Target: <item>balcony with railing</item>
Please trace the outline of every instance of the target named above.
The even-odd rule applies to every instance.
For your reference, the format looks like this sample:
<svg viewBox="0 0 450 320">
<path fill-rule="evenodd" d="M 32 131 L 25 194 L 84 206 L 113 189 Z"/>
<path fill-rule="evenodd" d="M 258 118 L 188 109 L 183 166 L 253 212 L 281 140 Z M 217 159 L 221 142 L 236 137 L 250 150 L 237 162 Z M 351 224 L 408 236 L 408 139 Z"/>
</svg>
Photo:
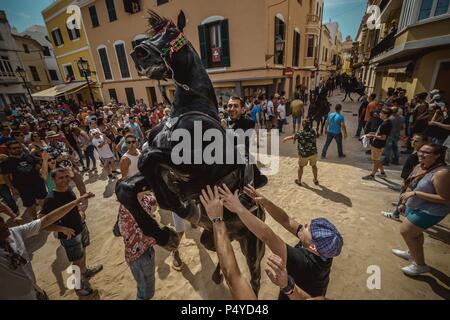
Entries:
<svg viewBox="0 0 450 320">
<path fill-rule="evenodd" d="M 370 53 L 370 59 L 371 59 L 393 49 L 395 45 L 395 43 L 396 37 L 395 39 L 396 30 L 395 30 L 393 31 L 392 31 L 374 47 L 373 48 Z"/>
</svg>

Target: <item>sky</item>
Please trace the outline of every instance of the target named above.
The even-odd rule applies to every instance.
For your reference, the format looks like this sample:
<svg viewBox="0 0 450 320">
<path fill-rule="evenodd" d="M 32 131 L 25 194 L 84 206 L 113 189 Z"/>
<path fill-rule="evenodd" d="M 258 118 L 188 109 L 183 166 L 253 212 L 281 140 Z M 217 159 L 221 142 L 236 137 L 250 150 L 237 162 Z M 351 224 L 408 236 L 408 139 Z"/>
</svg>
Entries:
<svg viewBox="0 0 450 320">
<path fill-rule="evenodd" d="M 324 9 L 324 22 L 328 22 L 330 18 L 334 21 L 338 21 L 339 23 L 344 41 L 347 35 L 351 35 L 353 39 L 355 38 L 362 16 L 366 8 L 367 0 L 324 0 L 325 4 Z M 27 27 L 35 24 L 44 25 L 44 22 L 42 18 L 41 11 L 53 2 L 53 0 L 1 0 L 0 8 L 6 10 L 7 16 L 11 26 L 13 26 L 17 28 L 19 32 L 24 31 Z"/>
<path fill-rule="evenodd" d="M 367 0 L 324 0 L 324 14 L 323 23 L 329 22 L 329 18 L 333 21 L 337 21 L 339 24 L 343 39 L 345 41 L 346 36 L 350 35 L 354 41 L 360 24 L 362 16 L 363 16 L 367 6 Z"/>
</svg>

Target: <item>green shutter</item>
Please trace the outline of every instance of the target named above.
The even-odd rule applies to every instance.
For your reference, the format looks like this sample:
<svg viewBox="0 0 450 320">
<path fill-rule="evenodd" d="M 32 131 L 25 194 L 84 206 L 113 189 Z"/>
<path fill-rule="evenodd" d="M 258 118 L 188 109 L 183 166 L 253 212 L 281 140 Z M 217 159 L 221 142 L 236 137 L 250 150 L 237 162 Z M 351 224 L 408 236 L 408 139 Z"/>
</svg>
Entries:
<svg viewBox="0 0 450 320">
<path fill-rule="evenodd" d="M 209 38 L 207 35 L 207 29 L 206 25 L 199 25 L 198 28 L 199 37 L 200 49 L 200 53 L 202 62 L 206 69 L 209 67 L 208 54 L 208 43 Z"/>
<path fill-rule="evenodd" d="M 220 25 L 221 31 L 222 51 L 222 65 L 225 67 L 230 67 L 231 63 L 230 62 L 230 52 L 229 39 L 228 20 L 227 19 L 223 20 L 222 20 Z"/>
</svg>

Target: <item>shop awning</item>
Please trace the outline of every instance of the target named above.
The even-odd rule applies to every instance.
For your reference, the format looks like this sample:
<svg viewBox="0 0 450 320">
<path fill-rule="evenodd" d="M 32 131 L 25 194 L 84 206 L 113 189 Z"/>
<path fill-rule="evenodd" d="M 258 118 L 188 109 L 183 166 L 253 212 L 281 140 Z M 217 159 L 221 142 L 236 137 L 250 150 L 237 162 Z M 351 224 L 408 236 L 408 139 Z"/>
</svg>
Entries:
<svg viewBox="0 0 450 320">
<path fill-rule="evenodd" d="M 393 74 L 391 75 L 398 74 L 405 74 L 408 70 L 408 68 L 412 68 L 414 62 L 410 60 L 406 61 L 404 61 L 399 63 L 393 64 L 378 65 L 376 69 L 378 71 L 387 71 L 388 74 Z"/>
<path fill-rule="evenodd" d="M 59 96 L 66 94 L 74 93 L 79 91 L 87 86 L 87 84 L 88 83 L 79 81 L 80 82 L 74 82 L 66 84 L 60 84 L 48 89 L 37 92 L 31 95 L 36 99 L 39 100 L 52 100 L 58 97 Z"/>
</svg>

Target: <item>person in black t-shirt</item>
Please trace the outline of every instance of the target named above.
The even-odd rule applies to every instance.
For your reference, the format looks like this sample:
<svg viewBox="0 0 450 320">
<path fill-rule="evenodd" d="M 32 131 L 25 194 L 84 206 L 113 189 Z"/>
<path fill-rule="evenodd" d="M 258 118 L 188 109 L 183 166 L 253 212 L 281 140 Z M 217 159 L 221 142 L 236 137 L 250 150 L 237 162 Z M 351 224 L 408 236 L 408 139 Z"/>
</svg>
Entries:
<svg viewBox="0 0 450 320">
<path fill-rule="evenodd" d="M 385 177 L 386 176 L 383 165 L 381 159 L 384 148 L 385 148 L 387 139 L 392 129 L 392 124 L 389 118 L 391 114 L 391 110 L 386 108 L 381 110 L 380 117 L 383 121 L 376 133 L 374 132 L 370 132 L 365 136 L 371 138 L 371 156 L 373 164 L 373 169 L 370 175 L 365 176 L 361 179 L 368 180 L 375 180 L 375 175 L 380 169 L 380 177 Z"/>
<path fill-rule="evenodd" d="M 78 207 L 74 207 L 70 212 L 52 226 L 46 229 L 48 231 L 57 231 L 61 244 L 65 250 L 69 261 L 80 268 L 81 275 L 85 281 L 103 269 L 103 265 L 99 265 L 91 268 L 87 268 L 86 263 L 86 256 L 85 249 L 90 243 L 89 231 L 85 222 L 85 216 L 83 211 L 80 211 Z M 69 186 L 71 179 L 68 168 L 58 168 L 52 171 L 51 176 L 55 183 L 55 188 L 47 197 L 41 210 L 40 215 L 44 215 L 48 214 L 54 210 L 71 202 L 77 198 Z M 92 290 L 89 286 L 87 282 L 83 282 L 82 288 L 78 289 L 77 294 L 85 296 L 92 294 Z M 80 207 L 85 206 L 82 203 Z M 90 194 L 91 197 L 95 195 Z"/>
<path fill-rule="evenodd" d="M 219 189 L 220 197 L 225 207 L 232 212 L 236 213 L 241 220 L 252 233 L 266 244 L 274 254 L 281 258 L 282 264 L 286 268 L 290 278 L 289 285 L 281 290 L 279 299 L 287 299 L 294 291 L 292 287 L 294 283 L 306 292 L 306 298 L 325 296 L 329 281 L 329 277 L 333 258 L 340 254 L 343 244 L 343 238 L 335 226 L 325 218 L 314 219 L 309 223 L 302 225 L 287 215 L 285 211 L 260 194 L 250 185 L 245 187 L 245 193 L 259 205 L 263 206 L 270 215 L 287 230 L 300 239 L 298 245 L 292 246 L 287 244 L 269 227 L 246 209 L 239 200 L 239 195 L 231 192 L 225 184 Z"/>
<path fill-rule="evenodd" d="M 6 183 L 10 189 L 13 195 L 18 195 L 21 197 L 23 204 L 26 209 L 23 215 L 27 214 L 35 219 L 37 215 L 36 210 L 36 202 L 41 206 L 47 194 L 45 183 L 39 174 L 40 165 L 36 159 L 30 154 L 24 154 L 21 145 L 18 141 L 11 141 L 7 143 L 9 155 L 9 158 L 1 164 L 1 173 L 6 175 Z"/>
</svg>

